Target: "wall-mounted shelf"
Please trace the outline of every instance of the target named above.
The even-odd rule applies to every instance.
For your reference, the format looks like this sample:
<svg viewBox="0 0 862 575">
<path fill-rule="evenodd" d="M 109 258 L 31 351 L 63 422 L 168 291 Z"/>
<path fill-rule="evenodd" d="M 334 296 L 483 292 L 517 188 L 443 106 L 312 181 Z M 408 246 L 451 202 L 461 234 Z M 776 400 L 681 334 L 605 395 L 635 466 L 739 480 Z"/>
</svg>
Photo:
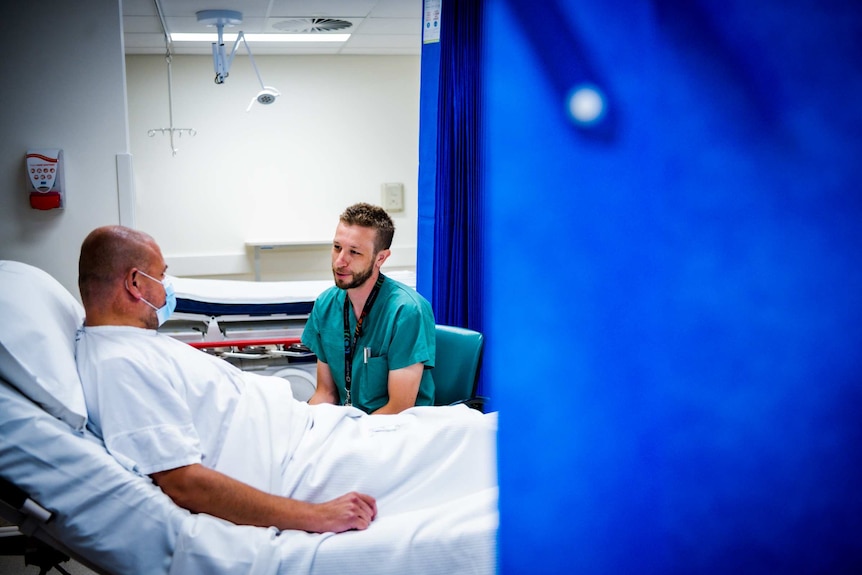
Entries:
<svg viewBox="0 0 862 575">
<path fill-rule="evenodd" d="M 246 247 L 251 247 L 254 251 L 254 269 L 255 281 L 260 281 L 261 276 L 260 265 L 260 250 L 288 249 L 292 248 L 297 249 L 301 249 L 328 246 L 332 246 L 332 240 L 293 241 L 250 240 L 245 242 Z"/>
</svg>

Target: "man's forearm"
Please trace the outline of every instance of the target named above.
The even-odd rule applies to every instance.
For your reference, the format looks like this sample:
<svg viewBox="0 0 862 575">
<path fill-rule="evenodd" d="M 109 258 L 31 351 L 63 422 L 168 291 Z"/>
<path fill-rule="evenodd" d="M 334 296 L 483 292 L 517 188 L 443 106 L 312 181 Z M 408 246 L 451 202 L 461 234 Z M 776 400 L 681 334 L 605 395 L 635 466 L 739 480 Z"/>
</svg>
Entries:
<svg viewBox="0 0 862 575">
<path fill-rule="evenodd" d="M 415 405 L 424 368 L 421 362 L 407 367 L 390 371 L 388 378 L 388 403 L 372 413 L 376 414 L 396 414 Z"/>
<path fill-rule="evenodd" d="M 365 529 L 376 514 L 376 504 L 373 499 L 363 494 L 349 493 L 329 502 L 315 504 L 266 493 L 218 472 L 198 464 L 153 474 L 153 479 L 176 504 L 196 513 L 206 513 L 238 524 L 301 530 L 313 532 L 339 532 L 352 529 Z"/>
<path fill-rule="evenodd" d="M 307 403 L 311 404 L 318 404 L 323 403 L 340 404 L 340 399 L 328 364 L 319 360 L 318 359 L 317 368 L 316 388 L 314 393 Z"/>
</svg>

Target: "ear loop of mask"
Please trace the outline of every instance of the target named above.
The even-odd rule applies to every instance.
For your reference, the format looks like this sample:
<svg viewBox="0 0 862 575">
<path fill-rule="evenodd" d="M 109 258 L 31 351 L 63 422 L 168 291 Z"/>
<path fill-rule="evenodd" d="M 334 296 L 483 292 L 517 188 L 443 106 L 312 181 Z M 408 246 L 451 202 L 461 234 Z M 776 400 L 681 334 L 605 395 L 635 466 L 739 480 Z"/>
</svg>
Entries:
<svg viewBox="0 0 862 575">
<path fill-rule="evenodd" d="M 140 270 L 137 272 L 148 278 L 161 284 L 165 290 L 165 304 L 161 307 L 157 307 L 143 297 L 139 298 L 156 311 L 159 326 L 163 325 L 172 314 L 176 306 L 176 296 L 171 282 L 167 278 L 161 281 L 151 276 Z"/>
</svg>

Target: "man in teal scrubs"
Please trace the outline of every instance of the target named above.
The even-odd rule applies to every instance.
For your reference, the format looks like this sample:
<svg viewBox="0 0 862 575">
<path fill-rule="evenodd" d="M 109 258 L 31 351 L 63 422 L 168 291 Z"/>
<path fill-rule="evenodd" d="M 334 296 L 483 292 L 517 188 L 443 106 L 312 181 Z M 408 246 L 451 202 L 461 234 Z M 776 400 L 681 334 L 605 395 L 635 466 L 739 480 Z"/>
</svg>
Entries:
<svg viewBox="0 0 862 575">
<path fill-rule="evenodd" d="M 318 357 L 317 388 L 309 403 L 328 403 L 353 405 L 369 413 L 397 413 L 415 405 L 433 405 L 435 388 L 431 372 L 435 359 L 435 321 L 430 303 L 413 289 L 381 274 L 380 268 L 389 256 L 394 230 L 392 219 L 381 207 L 360 203 L 349 207 L 341 214 L 333 242 L 332 265 L 335 284 L 317 298 L 301 339 Z"/>
</svg>

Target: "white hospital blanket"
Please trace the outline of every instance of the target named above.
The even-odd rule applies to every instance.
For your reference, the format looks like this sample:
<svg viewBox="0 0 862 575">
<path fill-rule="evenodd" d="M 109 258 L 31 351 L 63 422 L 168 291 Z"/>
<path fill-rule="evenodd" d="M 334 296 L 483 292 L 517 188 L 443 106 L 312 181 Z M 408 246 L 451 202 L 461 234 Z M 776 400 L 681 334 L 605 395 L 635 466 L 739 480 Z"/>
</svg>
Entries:
<svg viewBox="0 0 862 575">
<path fill-rule="evenodd" d="M 377 500 L 379 517 L 434 507 L 496 486 L 496 445 L 497 413 L 484 414 L 465 406 L 415 407 L 396 415 L 367 415 L 357 409 L 325 404 L 314 406 L 293 403 L 290 388 L 274 378 L 244 372 L 249 384 L 239 403 L 215 469 L 264 491 L 312 502 L 325 502 L 352 491 L 369 494 Z M 288 424 L 296 415 L 298 406 L 314 413 L 303 431 Z M 288 461 L 281 454 L 293 454 Z M 253 420 L 255 425 L 241 424 Z"/>
<path fill-rule="evenodd" d="M 203 575 L 209 573 L 248 573 L 252 575 L 298 574 L 323 575 L 491 575 L 496 572 L 496 532 L 498 527 L 497 488 L 491 488 L 440 507 L 377 518 L 367 530 L 333 534 L 319 534 L 235 526 L 203 516 L 190 516 L 183 526 L 170 570 L 171 575 Z"/>
<path fill-rule="evenodd" d="M 43 528 L 80 555 L 114 573 L 197 575 L 270 574 L 405 575 L 492 575 L 496 571 L 497 487 L 492 487 L 434 506 L 413 505 L 411 510 L 381 509 L 378 517 L 367 530 L 335 534 L 318 534 L 239 526 L 203 514 L 193 515 L 173 504 L 149 479 L 132 474 L 117 463 L 94 437 L 80 435 L 5 384 L 0 382 L 0 475 L 28 492 L 36 501 L 55 512 L 57 517 Z M 457 444 L 452 452 L 459 457 Z"/>
</svg>

